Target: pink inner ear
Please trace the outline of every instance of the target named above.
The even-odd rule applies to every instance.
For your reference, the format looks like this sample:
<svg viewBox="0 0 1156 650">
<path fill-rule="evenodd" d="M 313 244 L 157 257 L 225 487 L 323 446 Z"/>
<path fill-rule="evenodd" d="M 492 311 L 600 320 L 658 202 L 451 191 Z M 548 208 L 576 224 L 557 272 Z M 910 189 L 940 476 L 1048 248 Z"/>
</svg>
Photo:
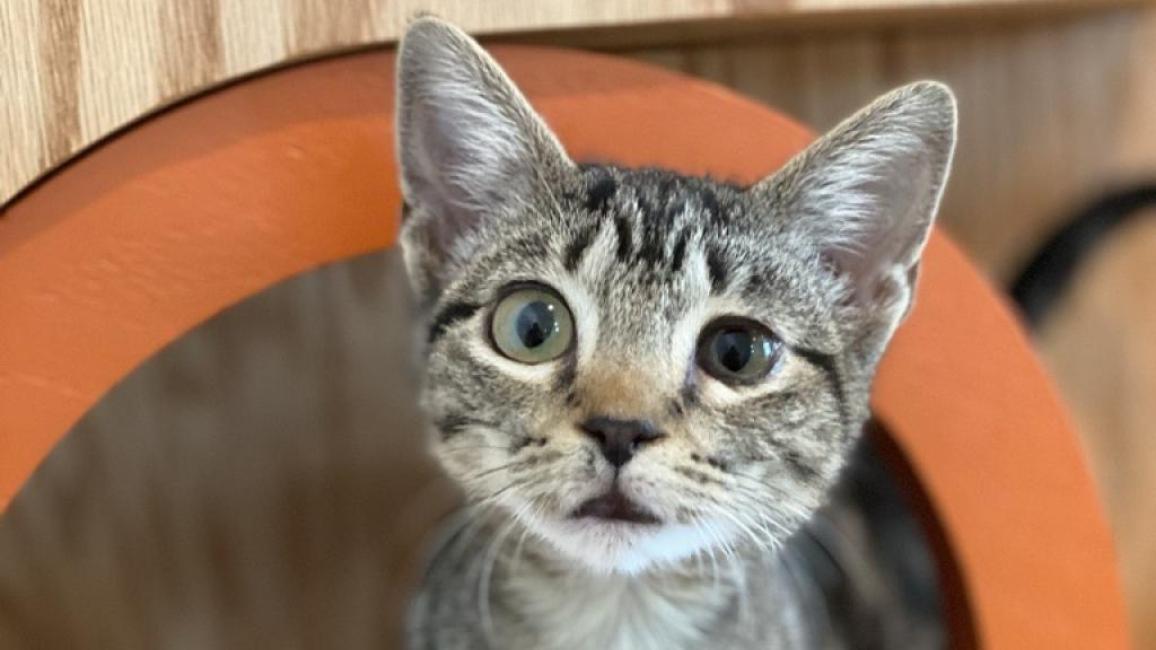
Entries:
<svg viewBox="0 0 1156 650">
<path fill-rule="evenodd" d="M 954 105 L 947 90 L 934 85 L 919 84 L 899 89 L 868 106 L 801 154 L 778 176 L 771 177 L 761 184 L 773 191 L 792 227 L 816 245 L 855 289 L 855 299 L 865 304 L 885 303 L 893 287 L 901 293 L 907 276 L 895 277 L 896 269 L 914 266 L 928 236 L 949 167 L 954 141 Z"/>
<path fill-rule="evenodd" d="M 416 232 L 404 240 L 413 244 L 406 253 L 421 260 L 410 267 L 427 273 L 435 285 L 453 270 L 446 267 L 473 254 L 476 233 L 493 229 L 492 219 L 507 212 L 512 204 L 526 201 L 536 192 L 538 179 L 548 171 L 566 167 L 565 155 L 523 97 L 488 55 L 474 46 L 466 36 L 443 26 L 426 26 L 403 42 L 398 71 L 398 154 L 406 197 L 417 213 L 407 226 Z"/>
<path fill-rule="evenodd" d="M 848 189 L 866 197 L 866 214 L 848 227 L 854 231 L 840 240 L 840 245 L 833 246 L 823 254 L 840 273 L 848 276 L 859 299 L 865 303 L 885 304 L 889 296 L 902 290 L 894 282 L 903 282 L 914 276 L 907 272 L 901 280 L 894 277 L 895 266 L 914 266 L 929 234 L 940 189 L 932 175 L 931 164 L 925 152 L 917 151 L 907 155 L 899 155 L 883 164 L 884 170 L 869 182 L 859 184 Z M 842 243 L 845 238 L 855 242 L 848 246 Z"/>
</svg>

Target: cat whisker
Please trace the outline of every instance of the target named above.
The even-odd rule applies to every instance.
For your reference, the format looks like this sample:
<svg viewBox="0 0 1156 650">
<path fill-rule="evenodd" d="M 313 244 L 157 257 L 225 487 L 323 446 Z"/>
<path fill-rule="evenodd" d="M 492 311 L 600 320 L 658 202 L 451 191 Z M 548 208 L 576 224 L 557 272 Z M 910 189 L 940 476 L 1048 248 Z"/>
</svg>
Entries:
<svg viewBox="0 0 1156 650">
<path fill-rule="evenodd" d="M 478 599 L 479 615 L 482 621 L 483 629 L 488 642 L 492 645 L 495 637 L 492 616 L 490 598 L 490 588 L 493 571 L 497 563 L 502 545 L 518 524 L 517 519 L 511 519 L 495 536 L 487 548 L 482 560 L 478 584 Z"/>
<path fill-rule="evenodd" d="M 488 506 L 482 506 L 470 509 L 472 515 L 460 534 L 457 550 L 466 549 L 473 547 L 476 540 L 487 528 L 487 524 L 492 524 L 492 517 L 495 511 L 492 505 Z"/>
<path fill-rule="evenodd" d="M 528 478 L 514 481 L 484 497 L 470 500 L 470 507 L 464 510 L 465 515 L 458 527 L 458 531 L 451 535 L 456 538 L 452 551 L 456 552 L 463 547 L 468 548 L 490 521 L 490 517 L 497 512 L 497 500 L 510 489 L 523 485 L 528 482 Z"/>
<path fill-rule="evenodd" d="M 523 462 L 523 460 L 513 460 L 480 471 L 462 478 L 462 482 L 474 482 L 498 472 L 509 469 Z"/>
<path fill-rule="evenodd" d="M 511 445 L 455 445 L 451 448 L 453 452 L 462 451 L 489 450 L 494 450 L 498 451 L 511 452 Z"/>
<path fill-rule="evenodd" d="M 743 518 L 756 528 L 761 535 L 762 542 L 770 546 L 771 550 L 777 550 L 781 545 L 780 539 L 769 530 L 763 522 L 763 518 L 744 514 Z"/>
<path fill-rule="evenodd" d="M 771 484 L 764 484 L 759 486 L 762 489 L 770 491 L 781 497 L 775 500 L 775 507 L 784 510 L 786 514 L 795 518 L 795 524 L 811 519 L 812 513 L 803 510 L 801 506 L 796 505 L 787 498 L 789 496 L 786 491 Z M 758 491 L 754 491 L 740 486 L 731 492 L 739 502 L 751 505 L 750 510 L 758 512 L 765 508 L 766 495 Z M 787 537 L 793 532 L 781 522 L 775 521 L 774 525 L 782 531 Z"/>
<path fill-rule="evenodd" d="M 702 523 L 704 529 L 711 541 L 707 548 L 710 553 L 710 557 L 713 569 L 713 587 L 717 592 L 721 587 L 721 574 L 716 553 L 721 550 L 722 546 L 721 542 L 722 540 L 721 536 L 713 525 L 709 521 L 703 520 Z"/>
<path fill-rule="evenodd" d="M 524 544 L 531 531 L 529 526 L 521 522 L 522 531 L 516 543 L 512 558 L 511 574 L 516 574 L 521 566 L 521 559 L 524 548 Z M 532 509 L 532 506 L 526 509 Z"/>
<path fill-rule="evenodd" d="M 502 487 L 484 496 L 472 499 L 470 500 L 471 505 L 480 505 L 487 504 L 492 505 L 504 494 L 513 489 L 524 486 L 532 481 L 530 477 L 523 477 L 521 478 L 516 478 L 506 484 Z"/>
</svg>

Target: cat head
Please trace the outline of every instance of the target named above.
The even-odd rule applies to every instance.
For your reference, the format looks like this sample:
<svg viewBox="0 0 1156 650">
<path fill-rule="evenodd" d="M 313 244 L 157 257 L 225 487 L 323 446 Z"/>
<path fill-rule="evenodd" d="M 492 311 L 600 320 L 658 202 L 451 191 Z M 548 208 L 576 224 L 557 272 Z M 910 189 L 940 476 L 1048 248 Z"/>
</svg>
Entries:
<svg viewBox="0 0 1156 650">
<path fill-rule="evenodd" d="M 433 18 L 414 21 L 399 48 L 397 141 L 406 211 L 401 238 L 409 278 L 428 316 L 424 405 L 433 425 L 433 452 L 474 503 L 512 516 L 563 554 L 597 570 L 633 572 L 719 546 L 747 543 L 772 546 L 789 536 L 822 503 L 867 415 L 868 390 L 880 355 L 911 304 L 918 264 L 948 173 L 955 137 L 955 102 L 948 88 L 930 81 L 899 88 L 854 115 L 770 177 L 747 188 L 659 170 L 576 164 L 498 65 L 465 34 Z"/>
</svg>

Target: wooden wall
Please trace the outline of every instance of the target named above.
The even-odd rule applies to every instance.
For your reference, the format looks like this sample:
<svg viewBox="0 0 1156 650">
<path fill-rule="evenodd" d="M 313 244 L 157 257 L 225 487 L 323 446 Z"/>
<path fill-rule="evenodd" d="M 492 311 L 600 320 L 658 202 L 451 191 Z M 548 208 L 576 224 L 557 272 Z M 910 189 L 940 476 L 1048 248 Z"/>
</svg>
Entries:
<svg viewBox="0 0 1156 650">
<path fill-rule="evenodd" d="M 212 85 L 274 65 L 353 47 L 396 41 L 407 20 L 420 11 L 432 11 L 477 34 L 519 34 L 552 30 L 564 42 L 577 30 L 612 29 L 634 38 L 656 30 L 640 30 L 636 27 L 706 25 L 727 34 L 751 25 L 793 23 L 803 19 L 824 24 L 849 20 L 948 14 L 1046 14 L 1097 7 L 1136 4 L 1136 0 L 655 0 L 556 2 L 501 0 L 6 0 L 0 3 L 0 109 L 0 139 L 6 155 L 0 156 L 0 205 L 28 183 L 92 143 L 150 111 Z"/>
</svg>

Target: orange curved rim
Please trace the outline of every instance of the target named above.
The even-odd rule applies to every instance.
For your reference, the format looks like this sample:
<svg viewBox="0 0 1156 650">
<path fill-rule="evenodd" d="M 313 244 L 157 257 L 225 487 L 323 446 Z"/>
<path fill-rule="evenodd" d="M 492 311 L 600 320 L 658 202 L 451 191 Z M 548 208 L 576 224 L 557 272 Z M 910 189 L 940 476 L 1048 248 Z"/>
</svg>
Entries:
<svg viewBox="0 0 1156 650">
<path fill-rule="evenodd" d="M 291 275 L 393 243 L 399 202 L 391 143 L 392 54 L 370 53 L 340 57 L 255 78 L 172 109 L 116 137 L 21 196 L 0 215 L 0 508 L 7 503 L 55 443 L 109 388 L 160 348 L 219 311 Z M 1078 444 L 1061 407 L 1009 311 L 949 241 L 936 234 L 927 251 L 918 305 L 884 362 L 874 403 L 922 485 L 961 576 L 976 642 L 984 648 L 1126 648 L 1125 625 L 1110 536 Z M 784 117 L 712 85 L 637 64 L 600 56 L 537 48 L 501 47 L 495 51 L 576 158 L 659 165 L 749 182 L 778 167 L 810 141 L 810 133 Z"/>
</svg>

